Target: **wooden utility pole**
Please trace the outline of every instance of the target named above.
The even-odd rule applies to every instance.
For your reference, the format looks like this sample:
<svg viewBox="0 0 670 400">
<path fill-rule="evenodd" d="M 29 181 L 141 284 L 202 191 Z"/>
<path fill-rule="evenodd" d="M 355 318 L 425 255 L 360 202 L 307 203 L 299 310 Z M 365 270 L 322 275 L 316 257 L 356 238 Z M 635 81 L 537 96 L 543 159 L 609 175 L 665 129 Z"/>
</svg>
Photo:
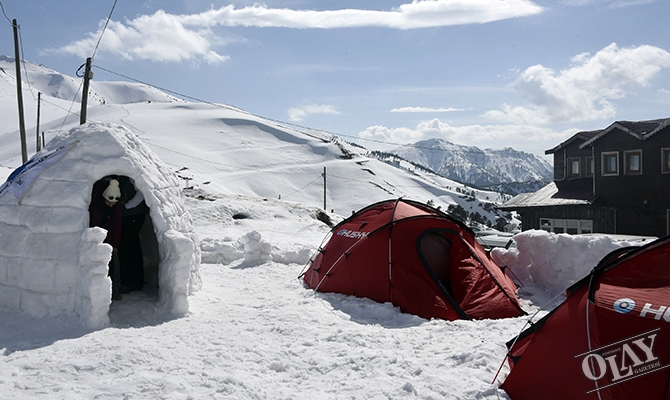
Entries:
<svg viewBox="0 0 670 400">
<path fill-rule="evenodd" d="M 41 92 L 38 92 L 37 109 L 36 133 L 36 152 L 39 152 L 41 149 L 41 145 L 39 128 L 40 118 L 41 95 Z"/>
<path fill-rule="evenodd" d="M 323 189 L 323 208 L 325 212 L 327 208 L 326 207 L 326 167 L 324 167 L 323 176 L 323 180 L 324 184 Z"/>
<path fill-rule="evenodd" d="M 24 119 L 23 104 L 20 69 L 20 58 L 18 34 L 18 24 L 16 19 L 12 20 L 14 37 L 15 57 L 16 74 L 17 90 L 17 94 L 19 118 L 19 123 L 21 142 L 22 159 L 24 164 L 27 162 L 27 152 L 26 135 Z"/>
<path fill-rule="evenodd" d="M 92 78 L 91 65 L 92 60 L 90 57 L 86 59 L 86 64 L 85 68 L 83 88 L 81 105 L 80 120 L 80 124 L 85 124 L 86 122 L 87 99 L 88 95 L 90 78 Z"/>
</svg>

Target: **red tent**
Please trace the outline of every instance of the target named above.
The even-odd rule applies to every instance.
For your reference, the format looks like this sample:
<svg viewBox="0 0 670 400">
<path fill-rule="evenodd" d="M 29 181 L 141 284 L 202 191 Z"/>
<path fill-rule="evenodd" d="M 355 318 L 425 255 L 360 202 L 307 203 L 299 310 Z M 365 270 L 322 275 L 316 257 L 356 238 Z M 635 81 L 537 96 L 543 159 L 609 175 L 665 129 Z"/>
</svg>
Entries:
<svg viewBox="0 0 670 400">
<path fill-rule="evenodd" d="M 511 370 L 502 386 L 513 400 L 561 399 L 627 400 L 631 399 L 660 400 L 670 398 L 670 236 L 655 241 L 645 246 L 620 249 L 605 257 L 589 275 L 569 288 L 567 298 L 563 303 L 508 344 L 509 349 L 508 358 Z"/>
<path fill-rule="evenodd" d="M 468 227 L 436 209 L 421 203 L 400 199 L 380 202 L 369 206 L 356 213 L 333 228 L 330 239 L 320 250 L 304 275 L 304 280 L 310 288 L 323 292 L 333 292 L 369 298 L 378 302 L 389 302 L 399 307 L 401 311 L 427 318 L 440 318 L 448 320 L 516 317 L 524 314 L 515 295 L 516 286 L 489 257 Z"/>
</svg>

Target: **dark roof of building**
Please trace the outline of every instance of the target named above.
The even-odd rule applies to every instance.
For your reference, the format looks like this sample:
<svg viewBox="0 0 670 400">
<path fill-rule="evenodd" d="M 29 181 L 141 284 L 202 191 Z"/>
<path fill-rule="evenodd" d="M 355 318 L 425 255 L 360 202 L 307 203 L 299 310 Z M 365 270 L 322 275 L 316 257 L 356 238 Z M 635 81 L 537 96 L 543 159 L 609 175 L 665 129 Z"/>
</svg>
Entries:
<svg viewBox="0 0 670 400">
<path fill-rule="evenodd" d="M 670 118 L 665 118 L 661 119 L 644 121 L 617 121 L 590 139 L 580 145 L 580 149 L 589 146 L 601 137 L 615 129 L 619 129 L 630 134 L 632 136 L 640 140 L 644 140 L 650 137 L 656 133 L 670 126 Z"/>
<path fill-rule="evenodd" d="M 552 154 L 561 149 L 567 146 L 573 142 L 577 140 L 581 140 L 583 142 L 587 141 L 599 134 L 603 130 L 596 130 L 592 131 L 582 131 L 575 134 L 571 137 L 565 141 L 553 148 L 545 151 L 545 154 Z"/>
<path fill-rule="evenodd" d="M 589 131 L 584 131 L 578 132 L 552 149 L 545 150 L 545 154 L 552 154 L 578 140 L 584 141 L 579 148 L 587 147 L 596 140 L 617 128 L 626 132 L 641 140 L 645 139 L 670 125 L 670 118 L 663 118 L 661 119 L 642 121 L 616 121 L 608 127 L 604 129 Z"/>
</svg>

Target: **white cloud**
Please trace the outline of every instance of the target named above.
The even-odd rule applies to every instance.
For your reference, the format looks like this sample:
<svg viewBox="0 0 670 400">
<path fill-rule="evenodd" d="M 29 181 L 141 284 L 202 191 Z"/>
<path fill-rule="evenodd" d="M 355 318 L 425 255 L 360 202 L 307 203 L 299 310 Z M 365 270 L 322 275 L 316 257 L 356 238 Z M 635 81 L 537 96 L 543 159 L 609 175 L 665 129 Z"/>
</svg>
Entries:
<svg viewBox="0 0 670 400">
<path fill-rule="evenodd" d="M 642 6 L 664 0 L 563 0 L 564 4 L 572 6 L 602 6 L 608 9 L 613 9 L 625 7 L 638 6 Z"/>
<path fill-rule="evenodd" d="M 308 104 L 297 107 L 293 107 L 288 109 L 288 114 L 290 121 L 299 122 L 305 120 L 309 115 L 316 114 L 339 114 L 335 106 L 329 105 Z"/>
<path fill-rule="evenodd" d="M 397 29 L 409 29 L 490 22 L 540 13 L 543 9 L 529 0 L 415 0 L 389 11 L 353 9 L 327 10 L 322 11 L 267 8 L 263 5 L 255 5 L 236 9 L 234 4 L 196 14 L 186 15 L 169 14 L 162 10 L 150 15 L 143 15 L 123 23 L 111 20 L 100 41 L 99 51 L 108 52 L 129 60 L 144 59 L 163 62 L 202 59 L 211 64 L 220 63 L 230 58 L 217 52 L 212 48 L 226 44 L 225 39 L 214 34 L 211 29 L 217 26 L 235 27 L 239 26 L 250 27 L 319 28 L 323 29 L 365 27 L 381 27 Z M 87 57 L 91 55 L 103 31 L 104 21 L 101 21 L 99 31 L 87 34 L 87 38 L 75 41 L 54 51 L 75 54 L 81 57 Z"/>
<path fill-rule="evenodd" d="M 615 1 L 610 4 L 609 8 L 619 8 L 633 6 L 638 6 L 650 4 L 659 1 L 657 0 L 630 0 L 626 1 Z"/>
<path fill-rule="evenodd" d="M 505 103 L 500 109 L 486 112 L 484 116 L 497 121 L 516 124 L 536 124 L 559 123 L 610 119 L 615 116 L 615 106 L 612 101 L 625 97 L 637 88 L 648 86 L 653 78 L 664 68 L 670 67 L 670 53 L 660 48 L 645 45 L 631 48 L 620 48 L 613 42 L 592 56 L 586 53 L 575 56 L 572 60 L 573 66 L 558 72 L 541 65 L 535 65 L 528 68 L 519 75 L 512 86 L 528 104 L 527 106 L 512 106 Z"/>
<path fill-rule="evenodd" d="M 191 60 L 200 58 L 211 64 L 222 63 L 230 58 L 217 53 L 211 48 L 216 44 L 220 43 L 210 30 L 204 28 L 192 29 L 182 24 L 179 17 L 160 10 L 152 15 L 144 15 L 124 23 L 110 21 L 102 37 L 98 50 L 111 53 L 129 60 L 178 61 Z M 87 38 L 76 41 L 58 49 L 57 51 L 74 54 L 83 57 L 90 57 L 101 34 L 103 22 L 101 26 L 97 33 L 89 33 Z"/>
<path fill-rule="evenodd" d="M 482 125 L 452 126 L 437 119 L 420 122 L 415 128 L 400 127 L 392 128 L 381 126 L 371 126 L 358 134 L 359 138 L 372 143 L 364 143 L 366 147 L 384 150 L 388 150 L 402 145 L 432 138 L 439 138 L 453 143 L 470 145 L 482 148 L 494 148 L 509 147 L 537 154 L 543 154 L 548 142 L 550 147 L 561 142 L 574 133 L 577 129 L 571 129 L 561 132 L 557 132 L 550 129 L 526 125 L 514 125 L 510 124 L 498 125 Z"/>
<path fill-rule="evenodd" d="M 309 28 L 331 29 L 336 28 L 369 27 L 381 27 L 397 29 L 413 29 L 489 22 L 538 14 L 544 10 L 530 0 L 414 0 L 410 3 L 404 4 L 395 9 L 388 11 L 353 9 L 327 10 L 322 11 L 308 10 L 297 10 L 268 8 L 264 5 L 257 5 L 236 9 L 233 4 L 199 14 L 181 17 L 183 22 L 188 24 L 258 27 Z"/>
<path fill-rule="evenodd" d="M 389 111 L 392 113 L 430 113 L 447 112 L 464 111 L 464 109 L 460 109 L 451 107 L 446 108 L 442 107 L 438 108 L 422 107 L 402 107 L 398 108 L 394 108 Z"/>
</svg>

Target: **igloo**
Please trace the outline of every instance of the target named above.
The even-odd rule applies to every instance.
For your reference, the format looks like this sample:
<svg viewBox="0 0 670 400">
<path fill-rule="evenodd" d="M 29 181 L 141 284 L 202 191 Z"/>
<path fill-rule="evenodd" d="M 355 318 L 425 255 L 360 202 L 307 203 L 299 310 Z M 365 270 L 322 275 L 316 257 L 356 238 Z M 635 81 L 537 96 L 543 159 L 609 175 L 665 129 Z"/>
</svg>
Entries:
<svg viewBox="0 0 670 400">
<path fill-rule="evenodd" d="M 112 247 L 104 242 L 106 231 L 98 227 L 89 228 L 89 207 L 93 184 L 104 176 L 119 175 L 132 177 L 150 209 L 149 218 L 155 236 L 157 265 L 158 307 L 178 316 L 188 312 L 188 295 L 200 288 L 200 248 L 192 221 L 186 209 L 178 178 L 143 142 L 124 127 L 112 124 L 88 123 L 53 138 L 45 148 L 12 174 L 0 189 L 0 306 L 3 310 L 38 317 L 64 315 L 81 317 L 89 327 L 102 327 L 109 324 L 111 281 L 108 275 L 108 265 L 112 252 Z"/>
</svg>

